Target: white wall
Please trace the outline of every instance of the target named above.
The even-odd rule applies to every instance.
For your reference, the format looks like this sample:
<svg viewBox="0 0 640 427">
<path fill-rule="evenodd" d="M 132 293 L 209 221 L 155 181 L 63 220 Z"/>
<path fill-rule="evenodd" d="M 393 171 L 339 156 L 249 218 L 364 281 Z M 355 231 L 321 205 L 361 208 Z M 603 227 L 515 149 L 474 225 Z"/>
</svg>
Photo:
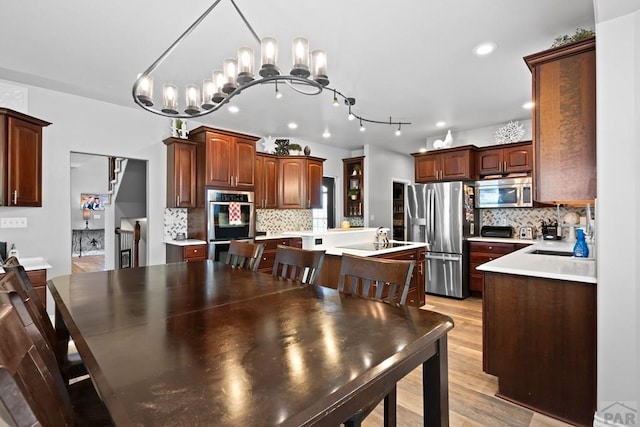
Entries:
<svg viewBox="0 0 640 427">
<path fill-rule="evenodd" d="M 640 169 L 637 164 L 640 159 L 640 72 L 640 5 L 637 1 L 632 9 L 624 8 L 631 3 L 608 0 L 595 0 L 596 13 L 597 109 L 597 168 L 598 180 L 597 221 L 598 331 L 598 377 L 598 412 L 594 424 L 604 426 L 607 418 L 625 410 L 620 406 L 610 407 L 618 402 L 638 411 L 640 407 L 640 353 L 639 348 L 640 320 L 638 310 L 640 303 L 639 281 L 640 275 L 640 229 L 638 225 L 640 204 Z M 603 22 L 598 19 L 598 9 L 601 5 L 607 17 L 615 16 L 612 10 L 619 3 L 624 14 Z M 635 411 L 635 422 L 640 424 L 639 414 Z"/>
<path fill-rule="evenodd" d="M 95 156 L 76 153 L 71 153 L 70 190 L 70 194 L 71 224 L 73 229 L 82 229 L 86 226 L 82 216 L 82 210 L 80 204 L 81 194 L 92 194 L 96 195 L 107 194 L 109 177 L 108 172 L 108 158 L 103 156 Z M 92 212 L 91 218 L 88 225 L 93 229 L 105 229 L 104 213 L 101 211 Z M 103 199 L 102 203 L 104 207 L 105 201 Z M 95 218 L 96 215 L 101 218 Z"/>
<path fill-rule="evenodd" d="M 0 207 L 0 217 L 27 217 L 28 229 L 0 229 L 0 240 L 14 242 L 19 249 L 21 257 L 43 257 L 53 266 L 48 272 L 49 277 L 69 274 L 71 270 L 71 246 L 70 153 L 75 152 L 134 158 L 148 160 L 147 185 L 149 222 L 148 258 L 149 264 L 165 263 L 165 249 L 162 243 L 163 233 L 163 212 L 166 196 L 166 148 L 161 141 L 169 135 L 169 119 L 149 114 L 138 108 L 118 106 L 30 86 L 14 84 L 28 89 L 28 114 L 53 123 L 43 131 L 43 181 L 42 186 L 43 208 Z"/>
<path fill-rule="evenodd" d="M 501 123 L 495 125 L 463 131 L 458 131 L 452 130 L 453 143 L 453 147 L 468 145 L 474 145 L 478 147 L 483 147 L 496 144 L 494 137 L 496 131 L 507 123 Z M 526 120 L 518 120 L 522 125 L 525 132 L 520 141 L 530 141 L 532 138 L 532 122 L 531 118 Z M 435 140 L 444 140 L 448 131 L 444 128 L 441 136 L 432 137 L 428 137 L 426 143 L 426 147 L 429 151 L 433 149 L 433 144 Z"/>
<path fill-rule="evenodd" d="M 393 197 L 393 181 L 414 182 L 414 160 L 412 156 L 389 151 L 376 146 L 366 145 L 364 149 L 365 160 L 364 167 L 364 187 L 366 203 L 364 207 L 365 227 L 383 227 L 392 228 Z"/>
</svg>

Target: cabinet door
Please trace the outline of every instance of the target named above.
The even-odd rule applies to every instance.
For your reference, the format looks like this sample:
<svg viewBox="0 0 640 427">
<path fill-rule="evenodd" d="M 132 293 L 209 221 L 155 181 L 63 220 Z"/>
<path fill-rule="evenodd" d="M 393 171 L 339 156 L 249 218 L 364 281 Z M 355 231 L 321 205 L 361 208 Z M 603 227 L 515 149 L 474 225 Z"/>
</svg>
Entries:
<svg viewBox="0 0 640 427">
<path fill-rule="evenodd" d="M 8 206 L 27 206 L 38 207 L 42 206 L 41 194 L 42 168 L 42 127 L 31 123 L 8 117 L 8 161 L 7 165 L 8 171 L 7 190 Z"/>
<path fill-rule="evenodd" d="M 517 172 L 529 172 L 533 169 L 532 148 L 532 144 L 515 147 L 505 147 L 503 150 L 504 168 L 504 172 L 508 173 Z"/>
<path fill-rule="evenodd" d="M 232 176 L 234 176 L 232 185 L 243 190 L 253 190 L 255 185 L 255 142 L 251 140 L 239 138 L 234 138 L 233 152 L 234 156 L 233 163 Z"/>
<path fill-rule="evenodd" d="M 307 208 L 314 209 L 322 208 L 322 189 L 323 167 L 323 163 L 320 161 L 309 159 L 307 162 Z"/>
<path fill-rule="evenodd" d="M 279 166 L 278 170 L 280 179 L 278 203 L 278 207 L 285 209 L 306 208 L 305 197 L 305 184 L 306 176 L 305 163 L 304 159 L 296 158 L 282 158 L 278 160 Z"/>
<path fill-rule="evenodd" d="M 428 154 L 430 155 L 415 156 L 415 182 L 420 183 L 436 181 L 438 180 L 438 175 L 440 168 L 440 154 Z"/>
<path fill-rule="evenodd" d="M 535 109 L 534 114 L 536 154 L 535 188 L 536 194 L 535 200 L 542 202 L 576 202 L 593 200 L 596 196 L 596 91 L 595 46 L 587 51 L 540 64 L 534 70 Z"/>
<path fill-rule="evenodd" d="M 173 176 L 168 176 L 173 182 L 167 185 L 168 189 L 172 188 L 173 191 L 169 190 L 167 193 L 168 198 L 167 205 L 179 208 L 191 208 L 196 207 L 196 146 L 192 144 L 175 143 L 173 146 Z M 171 171 L 167 171 L 169 175 Z"/>
<path fill-rule="evenodd" d="M 278 188 L 277 182 L 278 170 L 277 159 L 273 157 L 257 154 L 256 159 L 255 202 L 257 208 L 276 209 L 278 200 L 277 196 Z"/>
<path fill-rule="evenodd" d="M 233 137 L 211 133 L 207 133 L 206 148 L 205 185 L 228 188 L 232 187 L 231 177 L 233 176 L 233 159 L 234 151 L 233 147 L 234 141 Z M 253 164 L 253 157 L 251 157 L 252 162 Z"/>
<path fill-rule="evenodd" d="M 257 209 L 264 208 L 264 186 L 265 188 L 264 179 L 264 164 L 266 157 L 261 155 L 257 154 L 255 160 L 255 172 L 256 176 L 255 183 L 255 208 Z"/>
<path fill-rule="evenodd" d="M 478 154 L 478 171 L 480 175 L 484 175 L 499 174 L 503 173 L 504 164 L 503 157 L 503 148 L 495 148 L 497 149 L 481 150 Z"/>
<path fill-rule="evenodd" d="M 456 152 L 444 153 L 441 154 L 441 169 L 440 178 L 443 180 L 470 179 L 472 178 L 471 161 L 471 155 L 470 151 L 454 151 Z"/>
</svg>

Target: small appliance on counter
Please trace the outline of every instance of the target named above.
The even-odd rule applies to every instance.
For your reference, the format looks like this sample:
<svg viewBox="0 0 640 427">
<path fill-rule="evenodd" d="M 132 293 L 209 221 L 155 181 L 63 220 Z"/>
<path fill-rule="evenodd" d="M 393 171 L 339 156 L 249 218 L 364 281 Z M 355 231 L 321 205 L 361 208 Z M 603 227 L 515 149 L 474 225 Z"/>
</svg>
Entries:
<svg viewBox="0 0 640 427">
<path fill-rule="evenodd" d="M 544 240 L 561 240 L 562 236 L 557 234 L 559 230 L 557 221 L 554 223 L 550 221 L 546 222 L 543 221 L 541 225 L 542 229 L 542 235 Z"/>
<path fill-rule="evenodd" d="M 511 238 L 513 233 L 513 228 L 509 226 L 483 226 L 480 233 L 482 237 Z"/>
<path fill-rule="evenodd" d="M 531 240 L 535 238 L 535 232 L 533 227 L 529 226 L 523 226 L 519 228 L 519 237 L 520 239 L 524 239 Z"/>
</svg>

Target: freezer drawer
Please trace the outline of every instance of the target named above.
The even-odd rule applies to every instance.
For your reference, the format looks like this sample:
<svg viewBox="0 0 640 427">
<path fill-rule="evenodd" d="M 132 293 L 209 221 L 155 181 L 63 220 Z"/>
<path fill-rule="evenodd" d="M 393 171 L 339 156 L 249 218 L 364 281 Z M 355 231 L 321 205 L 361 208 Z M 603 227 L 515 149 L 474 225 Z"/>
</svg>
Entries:
<svg viewBox="0 0 640 427">
<path fill-rule="evenodd" d="M 463 254 L 435 253 L 427 252 L 425 255 L 426 274 L 425 275 L 425 288 L 428 293 L 457 298 L 466 298 L 468 295 L 468 290 L 463 287 Z"/>
</svg>

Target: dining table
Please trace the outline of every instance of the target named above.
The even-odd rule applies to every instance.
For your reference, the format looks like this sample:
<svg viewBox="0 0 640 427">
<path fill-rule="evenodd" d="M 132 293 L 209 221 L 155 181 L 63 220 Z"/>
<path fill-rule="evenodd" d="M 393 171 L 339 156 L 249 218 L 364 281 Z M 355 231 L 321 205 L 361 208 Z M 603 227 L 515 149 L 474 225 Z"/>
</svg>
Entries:
<svg viewBox="0 0 640 427">
<path fill-rule="evenodd" d="M 222 263 L 207 260 L 66 275 L 50 279 L 47 284 L 55 303 L 55 326 L 58 339 L 57 352 L 66 353 L 68 340 L 72 339 L 87 368 L 95 387 L 117 426 L 275 426 L 338 425 L 387 395 L 404 376 L 422 365 L 423 417 L 425 426 L 447 426 L 449 422 L 447 358 L 447 334 L 454 322 L 445 315 L 414 307 L 395 305 L 342 293 L 330 288 L 301 284 L 267 274 L 235 268 Z M 388 425 L 395 425 L 395 407 L 391 405 Z"/>
</svg>

